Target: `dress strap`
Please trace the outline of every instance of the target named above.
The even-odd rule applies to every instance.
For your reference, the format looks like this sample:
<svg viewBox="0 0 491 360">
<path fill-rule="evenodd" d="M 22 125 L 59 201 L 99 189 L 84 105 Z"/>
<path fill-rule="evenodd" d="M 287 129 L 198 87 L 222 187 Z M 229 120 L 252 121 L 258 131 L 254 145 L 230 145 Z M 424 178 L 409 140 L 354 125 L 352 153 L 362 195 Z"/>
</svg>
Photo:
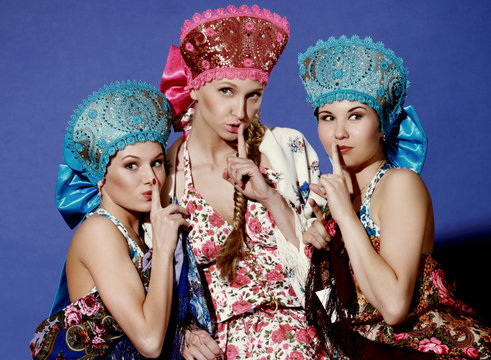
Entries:
<svg viewBox="0 0 491 360">
<path fill-rule="evenodd" d="M 116 218 L 105 209 L 100 208 L 87 216 L 90 216 L 96 213 L 107 218 L 113 222 L 117 227 L 125 238 L 130 249 L 130 257 L 133 259 L 135 255 L 139 254 L 140 256 L 144 255 L 141 249 L 137 244 L 130 236 L 127 230 L 117 218 Z"/>
<path fill-rule="evenodd" d="M 371 181 L 366 192 L 360 207 L 360 211 L 359 215 L 360 219 L 368 234 L 376 237 L 380 237 L 380 228 L 375 224 L 370 215 L 371 199 L 372 195 L 377 184 L 382 177 L 387 171 L 393 167 L 391 164 L 386 162 L 376 173 L 374 177 Z"/>
<path fill-rule="evenodd" d="M 192 188 L 194 187 L 192 177 L 191 169 L 191 165 L 188 147 L 188 141 L 189 137 L 186 137 L 186 138 L 183 144 L 183 150 L 184 172 L 183 170 L 184 176 L 184 192 L 186 193 L 187 189 L 191 187 Z"/>
</svg>

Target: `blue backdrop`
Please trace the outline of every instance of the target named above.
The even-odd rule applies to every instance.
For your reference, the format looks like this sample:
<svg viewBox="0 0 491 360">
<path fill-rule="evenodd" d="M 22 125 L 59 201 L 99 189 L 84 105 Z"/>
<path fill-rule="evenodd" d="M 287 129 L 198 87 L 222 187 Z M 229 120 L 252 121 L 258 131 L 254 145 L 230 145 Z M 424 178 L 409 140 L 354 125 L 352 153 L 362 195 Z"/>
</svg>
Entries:
<svg viewBox="0 0 491 360">
<path fill-rule="evenodd" d="M 228 5 L 226 1 L 170 0 L 131 1 L 127 0 L 1 0 L 0 5 L 0 87 L 1 136 L 0 147 L 0 230 L 2 247 L 0 304 L 3 324 L 0 329 L 0 359 L 25 359 L 29 357 L 28 343 L 36 326 L 48 313 L 58 281 L 59 274 L 72 234 L 55 208 L 54 191 L 58 165 L 62 159 L 62 141 L 67 122 L 73 110 L 88 94 L 106 84 L 118 80 L 142 80 L 158 86 L 170 44 L 178 44 L 181 23 L 196 12 Z M 489 312 L 480 286 L 489 285 L 487 259 L 490 250 L 491 218 L 490 166 L 491 162 L 489 99 L 491 41 L 490 30 L 491 1 L 482 0 L 459 1 L 455 0 L 361 0 L 277 1 L 269 0 L 256 3 L 287 17 L 291 25 L 290 41 L 271 77 L 262 105 L 262 119 L 267 125 L 293 127 L 303 131 L 319 153 L 323 170 L 328 172 L 330 165 L 317 137 L 314 119 L 297 74 L 297 55 L 322 37 L 357 34 L 382 41 L 404 59 L 411 83 L 406 103 L 414 106 L 426 130 L 429 140 L 428 156 L 422 175 L 432 195 L 436 222 L 436 255 L 456 273 L 462 296 L 489 318 Z"/>
</svg>

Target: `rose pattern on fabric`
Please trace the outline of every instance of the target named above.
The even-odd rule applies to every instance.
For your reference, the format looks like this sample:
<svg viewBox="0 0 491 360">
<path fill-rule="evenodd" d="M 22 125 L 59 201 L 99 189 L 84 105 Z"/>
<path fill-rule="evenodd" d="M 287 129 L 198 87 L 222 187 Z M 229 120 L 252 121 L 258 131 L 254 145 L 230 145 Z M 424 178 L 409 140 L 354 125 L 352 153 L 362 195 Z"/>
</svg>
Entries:
<svg viewBox="0 0 491 360">
<path fill-rule="evenodd" d="M 297 353 L 307 359 L 313 358 L 319 341 L 314 328 L 307 325 L 305 314 L 292 286 L 287 272 L 281 262 L 275 239 L 275 223 L 270 213 L 258 202 L 248 200 L 245 213 L 246 233 L 244 250 L 246 255 L 239 261 L 235 280 L 223 279 L 216 264 L 216 256 L 233 228 L 206 202 L 196 190 L 193 184 L 191 168 L 186 140 L 183 145 L 184 153 L 184 193 L 179 203 L 187 209 L 192 209 L 189 220 L 190 228 L 188 239 L 197 264 L 203 275 L 211 297 L 209 301 L 213 306 L 217 324 L 215 338 L 227 359 L 286 359 Z M 270 169 L 261 168 L 262 172 L 274 186 L 278 179 L 277 174 Z M 295 334 L 300 331 L 302 342 L 295 340 Z M 319 359 L 326 359 L 322 352 Z M 217 251 L 209 251 L 214 246 Z"/>
<path fill-rule="evenodd" d="M 431 255 L 423 254 L 421 258 L 411 307 L 406 322 L 398 326 L 389 326 L 383 319 L 382 315 L 367 300 L 359 288 L 353 273 L 352 274 L 356 289 L 358 309 L 353 324 L 355 330 L 365 337 L 373 341 L 385 343 L 404 348 L 410 348 L 424 352 L 433 352 L 441 359 L 456 359 L 473 358 L 487 359 L 491 358 L 491 329 L 480 323 L 472 317 L 476 313 L 473 309 L 465 305 L 454 296 L 454 290 L 445 279 L 445 274 L 441 266 Z M 380 229 L 374 222 L 370 216 L 370 199 L 376 185 L 385 172 L 393 166 L 386 163 L 378 172 L 370 184 L 360 209 L 360 219 L 365 228 L 376 251 L 380 253 Z M 402 332 L 397 329 L 404 328 L 404 324 L 413 324 L 410 330 Z"/>
<path fill-rule="evenodd" d="M 55 354 L 60 360 L 66 357 L 75 358 L 83 358 L 87 360 L 98 359 L 107 352 L 109 348 L 124 335 L 122 330 L 104 305 L 95 287 L 90 293 L 72 303 L 59 312 L 46 319 L 38 326 L 30 343 L 30 348 L 33 359 L 45 359 Z M 141 278 L 143 286 L 147 289 L 150 279 L 151 257 L 151 250 L 144 254 L 138 246 L 129 236 L 126 230 L 119 221 L 103 209 L 98 209 L 95 213 L 87 214 L 88 217 L 96 213 L 109 218 L 115 223 L 126 238 L 130 252 L 130 257 Z"/>
</svg>

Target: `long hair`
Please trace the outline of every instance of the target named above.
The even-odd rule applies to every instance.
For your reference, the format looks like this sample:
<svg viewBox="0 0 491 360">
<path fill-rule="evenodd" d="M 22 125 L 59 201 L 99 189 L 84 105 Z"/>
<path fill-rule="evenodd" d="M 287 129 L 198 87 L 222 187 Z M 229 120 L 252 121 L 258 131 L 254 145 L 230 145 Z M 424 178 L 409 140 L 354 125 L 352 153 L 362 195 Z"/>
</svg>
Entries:
<svg viewBox="0 0 491 360">
<path fill-rule="evenodd" d="M 247 203 L 247 199 L 240 191 L 235 190 L 234 195 L 234 211 L 233 228 L 217 256 L 217 265 L 220 270 L 220 275 L 224 278 L 231 278 L 236 281 L 236 276 L 237 264 L 240 258 L 244 255 L 243 253 L 245 230 L 245 215 Z M 244 133 L 247 157 L 252 160 L 258 165 L 260 161 L 260 154 L 259 147 L 263 139 L 266 130 L 265 126 L 260 123 L 259 117 L 258 113 Z"/>
</svg>

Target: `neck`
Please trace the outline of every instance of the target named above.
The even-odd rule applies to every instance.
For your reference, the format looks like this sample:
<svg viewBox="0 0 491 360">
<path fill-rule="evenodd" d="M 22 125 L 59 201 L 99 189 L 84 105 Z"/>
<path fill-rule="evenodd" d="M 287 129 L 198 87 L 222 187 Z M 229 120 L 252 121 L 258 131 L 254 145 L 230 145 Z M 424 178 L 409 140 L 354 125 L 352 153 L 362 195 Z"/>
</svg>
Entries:
<svg viewBox="0 0 491 360">
<path fill-rule="evenodd" d="M 138 212 L 128 210 L 116 204 L 109 199 L 107 195 L 103 197 L 100 207 L 106 210 L 115 217 L 130 231 L 130 229 L 134 231 L 134 233 L 138 235 L 139 231 L 140 221 L 140 213 Z"/>
<path fill-rule="evenodd" d="M 195 163 L 197 159 L 204 162 L 215 163 L 223 163 L 228 156 L 234 156 L 237 152 L 237 142 L 228 142 L 221 138 L 214 132 L 209 130 L 209 128 L 201 125 L 200 120 L 194 122 L 190 132 L 188 141 L 190 152 L 193 152 L 193 158 Z M 192 151 L 194 148 L 196 151 Z"/>
<path fill-rule="evenodd" d="M 386 160 L 385 156 L 380 156 L 360 166 L 353 168 L 346 169 L 346 171 L 349 175 L 350 183 L 348 186 L 353 197 L 363 196 L 369 185 L 371 181 L 379 169 L 385 164 Z"/>
</svg>

